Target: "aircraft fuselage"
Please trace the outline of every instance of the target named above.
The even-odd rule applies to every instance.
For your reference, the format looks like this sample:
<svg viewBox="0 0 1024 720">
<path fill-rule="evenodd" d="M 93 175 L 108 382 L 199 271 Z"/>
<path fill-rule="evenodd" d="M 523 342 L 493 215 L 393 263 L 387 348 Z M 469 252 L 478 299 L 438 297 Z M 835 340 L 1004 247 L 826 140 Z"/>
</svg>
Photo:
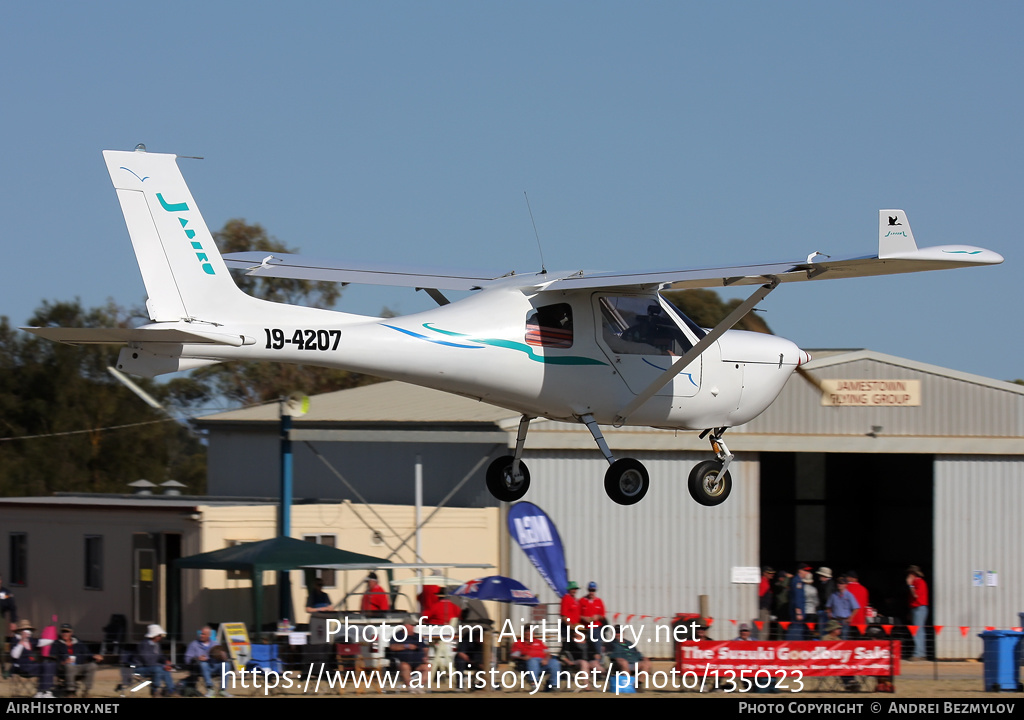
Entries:
<svg viewBox="0 0 1024 720">
<path fill-rule="evenodd" d="M 373 318 L 308 308 L 267 303 L 260 322 L 229 322 L 218 325 L 218 333 L 243 336 L 246 344 L 239 346 L 180 345 L 181 369 L 191 366 L 185 358 L 216 360 L 262 360 L 332 367 L 399 380 L 471 397 L 527 415 L 571 421 L 589 413 L 601 424 L 613 424 L 618 412 L 698 339 L 695 330 L 660 316 L 654 339 L 641 337 L 645 317 L 621 308 L 613 313 L 622 330 L 609 330 L 609 302 L 657 311 L 657 295 L 596 292 L 524 292 L 519 289 L 494 288 L 481 291 L 463 300 L 421 313 L 395 318 Z M 805 354 L 789 340 L 757 333 L 729 331 L 628 418 L 627 424 L 696 430 L 747 423 L 770 405 Z M 134 357 L 140 348 L 125 348 L 120 368 L 137 374 L 152 374 Z M 562 313 L 563 327 L 544 327 L 544 312 Z M 182 325 L 195 331 L 197 322 Z"/>
</svg>

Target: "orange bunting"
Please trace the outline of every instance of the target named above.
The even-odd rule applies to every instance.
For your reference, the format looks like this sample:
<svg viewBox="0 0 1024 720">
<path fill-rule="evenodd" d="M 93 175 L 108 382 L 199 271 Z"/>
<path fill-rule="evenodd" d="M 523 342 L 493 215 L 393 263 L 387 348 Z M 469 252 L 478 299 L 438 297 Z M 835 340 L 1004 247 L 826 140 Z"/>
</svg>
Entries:
<svg viewBox="0 0 1024 720">
<path fill-rule="evenodd" d="M 911 625 L 906 626 L 911 633 L 912 637 L 916 637 L 916 635 L 919 629 L 919 626 Z"/>
<path fill-rule="evenodd" d="M 886 634 L 891 634 L 891 631 L 893 627 L 894 626 L 890 624 L 888 625 L 881 625 L 881 626 Z"/>
<path fill-rule="evenodd" d="M 763 621 L 754 621 L 754 624 L 759 631 L 762 629 L 763 625 Z"/>
<path fill-rule="evenodd" d="M 790 621 L 779 621 L 780 626 L 784 631 L 788 629 L 788 628 L 791 623 Z"/>
<path fill-rule="evenodd" d="M 960 626 L 960 629 L 962 637 L 966 637 L 968 633 L 969 629 L 969 626 Z"/>
<path fill-rule="evenodd" d="M 944 627 L 945 626 L 933 626 L 936 636 L 937 636 L 942 633 L 941 632 Z"/>
</svg>

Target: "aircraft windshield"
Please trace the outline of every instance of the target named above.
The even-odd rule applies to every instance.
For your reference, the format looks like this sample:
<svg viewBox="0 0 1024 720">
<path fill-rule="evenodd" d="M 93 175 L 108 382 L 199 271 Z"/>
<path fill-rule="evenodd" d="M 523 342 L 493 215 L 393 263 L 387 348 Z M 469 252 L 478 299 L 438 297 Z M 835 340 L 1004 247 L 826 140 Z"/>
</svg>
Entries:
<svg viewBox="0 0 1024 720">
<path fill-rule="evenodd" d="M 705 337 L 707 333 L 707 331 L 701 327 L 681 311 L 678 306 L 666 297 L 661 295 L 661 299 L 672 308 L 675 313 L 694 334 L 697 338 L 699 340 Z"/>
<path fill-rule="evenodd" d="M 632 296 L 606 296 L 600 298 L 602 317 L 602 333 L 604 341 L 613 352 L 620 354 L 666 355 L 681 355 L 691 348 L 693 343 L 661 306 L 656 298 Z M 686 317 L 677 311 L 681 319 Z"/>
</svg>

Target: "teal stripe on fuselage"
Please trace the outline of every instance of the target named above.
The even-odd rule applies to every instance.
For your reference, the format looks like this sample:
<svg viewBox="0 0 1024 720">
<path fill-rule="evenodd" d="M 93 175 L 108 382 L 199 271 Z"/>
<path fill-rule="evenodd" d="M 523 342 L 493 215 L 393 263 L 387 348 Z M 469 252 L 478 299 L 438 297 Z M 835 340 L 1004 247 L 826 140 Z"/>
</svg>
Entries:
<svg viewBox="0 0 1024 720">
<path fill-rule="evenodd" d="M 549 356 L 537 354 L 532 347 L 523 343 L 508 340 L 487 338 L 473 338 L 463 333 L 444 330 L 435 327 L 430 323 L 424 323 L 423 327 L 440 334 L 451 337 L 465 338 L 467 342 L 478 343 L 480 345 L 469 345 L 459 344 L 437 340 L 409 330 L 386 324 L 381 325 L 432 343 L 453 347 L 467 349 L 476 349 L 482 346 L 498 347 L 523 352 L 530 360 L 544 364 L 557 365 L 607 365 L 602 361 L 582 356 Z"/>
</svg>

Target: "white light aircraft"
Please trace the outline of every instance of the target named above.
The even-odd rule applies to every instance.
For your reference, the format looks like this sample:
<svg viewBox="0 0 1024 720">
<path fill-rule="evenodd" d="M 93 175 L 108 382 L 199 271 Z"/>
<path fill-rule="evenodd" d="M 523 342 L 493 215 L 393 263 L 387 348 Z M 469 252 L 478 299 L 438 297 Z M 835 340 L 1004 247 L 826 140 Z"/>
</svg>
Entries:
<svg viewBox="0 0 1024 720">
<path fill-rule="evenodd" d="M 141 145 L 134 152 L 104 151 L 148 294 L 147 307 L 152 323 L 135 329 L 25 328 L 42 337 L 69 344 L 124 343 L 116 366 L 119 370 L 148 377 L 231 360 L 259 360 L 327 366 L 394 379 L 462 395 L 521 413 L 515 452 L 492 462 L 486 473 L 487 488 L 498 500 L 513 502 L 527 493 L 531 475 L 521 458 L 530 421 L 537 417 L 585 424 L 609 464 L 604 489 L 615 502 L 628 505 L 641 501 L 650 486 L 648 472 L 636 458 L 614 458 L 599 427 L 630 425 L 698 431 L 709 439 L 715 458 L 697 464 L 688 477 L 689 492 L 698 503 L 717 506 L 731 493 L 730 461 L 733 457 L 722 438 L 726 428 L 751 421 L 773 402 L 794 370 L 810 357 L 792 342 L 775 336 L 729 329 L 781 283 L 998 264 L 1004 259 L 993 251 L 958 244 L 918 249 L 903 210 L 880 210 L 877 254 L 836 260 L 816 252 L 795 262 L 635 273 L 609 272 L 463 273 L 325 262 L 299 256 L 252 252 L 221 256 L 177 165 L 175 155 L 147 153 Z M 228 267 L 247 269 L 249 275 L 404 286 L 425 289 L 440 307 L 403 317 L 382 318 L 267 302 L 242 293 L 231 278 Z M 749 298 L 713 329 L 698 327 L 660 293 L 667 289 L 757 286 Z M 465 299 L 450 303 L 441 290 L 474 291 Z"/>
</svg>

